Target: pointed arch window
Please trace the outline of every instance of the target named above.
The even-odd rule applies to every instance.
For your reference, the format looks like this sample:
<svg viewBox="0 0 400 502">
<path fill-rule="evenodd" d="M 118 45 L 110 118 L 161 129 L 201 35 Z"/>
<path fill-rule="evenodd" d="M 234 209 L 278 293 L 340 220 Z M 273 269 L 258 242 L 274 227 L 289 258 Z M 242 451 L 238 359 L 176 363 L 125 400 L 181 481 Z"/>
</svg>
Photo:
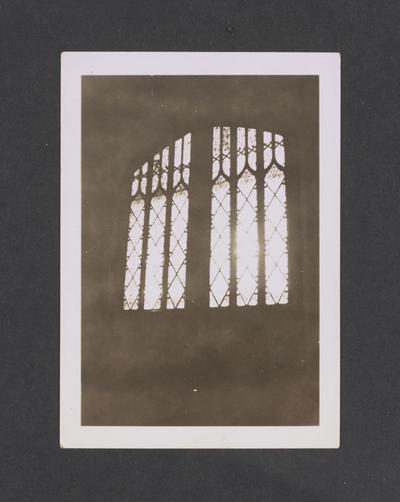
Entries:
<svg viewBox="0 0 400 502">
<path fill-rule="evenodd" d="M 288 265 L 284 138 L 280 135 L 249 128 L 235 128 L 218 126 L 213 128 L 213 150 L 212 173 L 213 180 L 211 214 L 210 292 L 209 305 L 213 307 L 284 304 L 288 302 Z"/>
<path fill-rule="evenodd" d="M 173 147 L 167 147 L 153 157 L 152 162 L 147 162 L 133 174 L 125 276 L 123 306 L 125 310 L 157 310 L 165 308 L 183 308 L 185 304 L 188 210 L 188 190 L 190 174 L 191 134 L 187 134 L 173 143 Z"/>
<path fill-rule="evenodd" d="M 253 128 L 216 126 L 212 130 L 212 161 L 210 167 L 200 162 L 200 167 L 204 166 L 205 177 L 193 179 L 191 189 L 196 197 L 210 202 L 211 214 L 204 214 L 204 222 L 211 221 L 208 261 L 191 262 L 191 269 L 187 271 L 188 232 L 189 220 L 189 187 L 191 163 L 191 132 L 165 148 L 133 173 L 123 303 L 124 310 L 182 309 L 189 303 L 196 307 L 196 298 L 204 297 L 210 307 L 233 307 L 288 304 L 288 262 L 285 157 L 284 139 L 281 135 Z M 187 277 L 192 286 L 188 288 L 193 296 L 194 276 L 199 277 L 197 267 L 209 280 L 194 294 L 198 297 L 188 299 L 186 292 Z M 197 228 L 191 228 L 191 248 L 195 249 Z M 207 178 L 212 180 L 210 189 Z M 204 236 L 208 230 L 203 226 Z"/>
</svg>

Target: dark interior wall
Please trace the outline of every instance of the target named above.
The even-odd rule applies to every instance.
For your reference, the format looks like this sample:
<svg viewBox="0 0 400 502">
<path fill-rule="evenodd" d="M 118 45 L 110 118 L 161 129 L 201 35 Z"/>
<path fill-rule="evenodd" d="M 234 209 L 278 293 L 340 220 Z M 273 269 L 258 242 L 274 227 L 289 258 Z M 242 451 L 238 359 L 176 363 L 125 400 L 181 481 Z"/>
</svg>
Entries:
<svg viewBox="0 0 400 502">
<path fill-rule="evenodd" d="M 318 423 L 318 82 L 316 77 L 108 77 L 83 77 L 82 82 L 82 416 L 83 423 L 89 425 L 307 425 Z M 238 125 L 261 128 L 282 134 L 286 139 L 286 171 L 288 202 L 289 246 L 289 302 L 288 306 L 242 308 L 234 310 L 201 308 L 190 310 L 159 312 L 127 312 L 122 310 L 122 300 L 132 172 L 161 148 L 189 131 L 201 133 L 214 125 Z M 209 163 L 195 168 L 210 169 Z"/>
</svg>

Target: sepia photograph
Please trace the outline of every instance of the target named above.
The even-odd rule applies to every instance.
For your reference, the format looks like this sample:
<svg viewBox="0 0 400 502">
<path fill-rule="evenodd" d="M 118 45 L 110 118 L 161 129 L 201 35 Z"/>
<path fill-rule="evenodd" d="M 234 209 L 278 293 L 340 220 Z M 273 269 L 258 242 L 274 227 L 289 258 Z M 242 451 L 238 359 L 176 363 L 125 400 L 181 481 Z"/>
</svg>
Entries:
<svg viewBox="0 0 400 502">
<path fill-rule="evenodd" d="M 242 64 L 253 60 L 251 56 L 213 55 L 216 63 L 207 73 L 207 58 L 202 58 L 196 75 L 195 55 L 153 55 L 149 58 L 161 68 L 156 72 L 98 72 L 80 70 L 74 84 L 80 96 L 77 129 L 81 141 L 73 146 L 77 167 L 76 186 L 62 201 L 70 219 L 73 204 L 79 227 L 65 220 L 65 224 L 76 238 L 74 270 L 63 270 L 78 279 L 62 290 L 71 314 L 79 312 L 74 327 L 75 346 L 62 329 L 61 380 L 74 387 L 61 392 L 61 413 L 64 395 L 71 396 L 74 404 L 63 417 L 74 411 L 80 431 L 115 431 L 130 434 L 129 447 L 135 447 L 135 435 L 185 431 L 177 445 L 190 433 L 189 447 L 211 445 L 214 436 L 217 446 L 234 447 L 223 435 L 227 428 L 240 438 L 239 443 L 251 447 L 269 447 L 263 433 L 289 438 L 313 433 L 334 447 L 338 441 L 338 331 L 331 325 L 334 347 L 324 368 L 321 353 L 321 314 L 326 310 L 339 325 L 338 285 L 321 270 L 321 245 L 332 251 L 339 245 L 338 227 L 332 227 L 326 243 L 321 241 L 321 217 L 337 218 L 327 213 L 339 204 L 339 191 L 335 189 L 340 167 L 331 158 L 321 167 L 321 151 L 322 123 L 321 75 L 317 72 L 300 73 L 265 71 L 267 67 Z M 321 400 L 331 407 L 331 424 L 321 423 Z M 331 187 L 321 211 L 321 183 Z M 324 390 L 321 378 L 331 366 L 335 370 Z M 335 113 L 324 125 L 338 133 Z M 336 70 L 336 55 L 319 56 Z M 74 364 L 74 379 L 65 380 L 68 368 Z M 197 430 L 208 439 L 193 444 Z M 321 289 L 327 292 L 330 300 L 321 305 Z M 65 176 L 70 165 L 70 160 L 61 163 Z M 252 440 L 240 439 L 241 432 L 251 434 Z M 303 444 L 295 440 L 281 446 L 289 447 Z M 336 255 L 331 262 L 333 274 L 338 263 Z M 80 54 L 67 54 L 71 63 Z M 325 148 L 339 147 L 328 140 Z M 74 363 L 68 358 L 78 349 Z M 66 122 L 71 112 L 62 110 Z M 274 55 L 278 64 L 286 58 Z M 329 429 L 328 438 L 319 431 Z"/>
</svg>

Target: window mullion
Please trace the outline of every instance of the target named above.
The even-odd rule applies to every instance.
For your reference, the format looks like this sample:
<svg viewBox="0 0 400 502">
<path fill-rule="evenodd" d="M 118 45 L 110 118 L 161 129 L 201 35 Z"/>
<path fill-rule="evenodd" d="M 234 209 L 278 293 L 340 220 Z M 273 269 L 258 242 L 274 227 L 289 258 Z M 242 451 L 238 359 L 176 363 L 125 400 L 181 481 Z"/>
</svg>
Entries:
<svg viewBox="0 0 400 502">
<path fill-rule="evenodd" d="M 141 261 L 140 280 L 139 297 L 139 302 L 138 307 L 141 311 L 144 306 L 145 281 L 146 271 L 146 265 L 148 250 L 149 225 L 150 209 L 152 194 L 152 186 L 153 164 L 154 161 L 148 163 L 148 171 L 145 175 L 147 178 L 146 193 L 145 198 L 144 213 L 143 236 L 142 248 Z"/>
<path fill-rule="evenodd" d="M 170 153 L 168 159 L 167 183 L 166 198 L 166 207 L 164 243 L 164 257 L 163 264 L 162 287 L 161 309 L 165 309 L 167 305 L 168 293 L 168 274 L 170 259 L 170 247 L 171 225 L 172 199 L 173 195 L 173 176 L 175 167 L 174 166 L 173 156 L 174 148 L 169 148 Z"/>
<path fill-rule="evenodd" d="M 211 168 L 212 164 L 212 128 L 204 127 L 192 135 L 191 149 L 190 178 L 188 191 L 189 199 L 187 250 L 187 268 L 186 295 L 185 308 L 207 308 L 209 300 L 209 278 L 211 210 L 212 176 Z"/>
<path fill-rule="evenodd" d="M 236 306 L 237 302 L 237 259 L 236 255 L 237 243 L 237 128 L 232 126 L 230 137 L 230 207 L 230 272 L 229 295 L 229 306 Z M 221 150 L 222 148 L 222 140 L 221 142 Z M 222 151 L 221 153 L 221 160 L 222 158 Z"/>
<path fill-rule="evenodd" d="M 256 173 L 257 185 L 257 218 L 258 240 L 258 247 L 259 251 L 258 256 L 258 305 L 265 305 L 266 297 L 265 258 L 265 208 L 264 185 L 264 179 L 265 175 L 264 166 L 264 150 L 263 131 L 257 128 L 256 137 L 257 169 Z"/>
</svg>

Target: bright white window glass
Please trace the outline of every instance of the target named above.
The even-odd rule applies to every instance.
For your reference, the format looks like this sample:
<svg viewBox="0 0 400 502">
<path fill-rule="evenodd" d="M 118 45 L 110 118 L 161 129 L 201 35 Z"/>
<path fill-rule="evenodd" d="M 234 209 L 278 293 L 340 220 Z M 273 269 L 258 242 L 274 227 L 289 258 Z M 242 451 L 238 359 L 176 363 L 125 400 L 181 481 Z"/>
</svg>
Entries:
<svg viewBox="0 0 400 502">
<path fill-rule="evenodd" d="M 123 307 L 126 310 L 138 308 L 141 262 L 142 242 L 144 211 L 144 201 L 139 199 L 140 200 L 133 200 L 131 204 L 129 224 L 129 229 L 127 251 L 127 256 L 125 278 L 125 293 Z"/>
<path fill-rule="evenodd" d="M 223 175 L 230 176 L 230 128 L 226 127 L 222 128 L 218 127 L 214 127 L 213 132 L 213 157 L 212 172 L 213 182 L 211 208 L 211 245 L 210 268 L 210 307 L 220 307 L 229 305 L 230 261 L 230 189 L 229 182 Z M 221 143 L 221 131 L 222 133 L 222 146 Z"/>
<path fill-rule="evenodd" d="M 132 201 L 130 211 L 123 307 L 126 311 L 139 309 L 139 301 L 143 240 L 143 232 L 147 232 L 147 252 L 144 282 L 144 309 L 156 310 L 161 308 L 162 296 L 166 292 L 167 308 L 184 308 L 185 301 L 188 212 L 188 188 L 190 172 L 191 133 L 175 141 L 173 166 L 169 164 L 169 147 L 154 156 L 148 228 L 144 231 L 145 209 L 144 198 L 147 189 L 149 170 L 147 162 L 136 172 L 132 184 Z M 210 307 L 229 306 L 230 274 L 231 199 L 230 184 L 232 154 L 231 149 L 231 134 L 237 134 L 237 148 L 236 152 L 237 180 L 236 191 L 237 201 L 236 249 L 232 250 L 236 261 L 237 285 L 236 300 L 237 306 L 257 304 L 258 282 L 258 249 L 257 209 L 258 199 L 255 172 L 257 168 L 256 130 L 242 128 L 232 129 L 228 127 L 213 127 L 212 195 L 211 212 Z M 267 305 L 288 303 L 288 268 L 284 141 L 282 136 L 263 132 L 265 221 L 265 284 Z M 164 256 L 165 248 L 164 241 L 165 237 L 167 190 L 171 190 L 171 212 L 168 259 Z M 163 270 L 168 262 L 167 284 L 163 286 Z M 172 185 L 168 187 L 168 169 L 173 169 L 170 178 Z"/>
<path fill-rule="evenodd" d="M 147 176 L 148 164 L 146 163 L 135 173 L 132 184 L 131 193 L 133 198 L 130 209 L 129 225 L 127 249 L 126 265 L 124 289 L 124 297 L 123 308 L 126 310 L 138 310 L 139 302 L 140 274 L 141 274 L 141 261 L 143 237 L 144 213 L 144 206 L 143 195 L 145 194 L 147 183 Z"/>
<path fill-rule="evenodd" d="M 162 153 L 161 168 L 161 173 L 160 182 L 161 186 L 164 191 L 167 189 L 168 175 L 169 155 L 169 147 L 164 148 L 164 149 Z"/>
<path fill-rule="evenodd" d="M 161 308 L 163 295 L 167 296 L 167 308 L 183 308 L 185 304 L 188 208 L 188 190 L 190 170 L 191 134 L 189 133 L 176 141 L 171 156 L 169 146 L 154 156 L 152 171 L 147 163 L 135 172 L 131 194 L 133 199 L 131 204 L 123 304 L 124 310 L 137 310 L 140 306 L 140 291 L 143 290 L 143 309 L 148 310 L 157 310 Z M 169 239 L 169 250 L 165 250 L 165 227 L 170 228 Z M 166 221 L 168 192 L 170 195 L 170 220 Z M 147 254 L 144 260 L 142 258 L 145 234 L 147 238 Z M 149 205 L 145 206 L 145 197 L 150 195 Z M 146 218 L 145 211 L 148 211 L 148 225 L 144 228 Z M 140 269 L 143 261 L 145 264 L 145 270 L 143 275 Z M 162 283 L 166 276 L 167 284 Z M 173 165 L 169 160 L 173 156 Z M 152 193 L 147 194 L 148 188 Z"/>
<path fill-rule="evenodd" d="M 253 172 L 249 168 L 256 169 L 255 151 L 256 145 L 255 129 L 247 131 L 247 163 L 245 162 L 243 168 L 238 162 L 238 171 L 237 200 L 237 305 L 241 306 L 246 305 L 257 305 L 258 269 L 258 241 L 257 218 L 257 195 L 256 178 Z M 245 143 L 243 138 L 246 133 L 244 129 L 239 128 L 237 132 L 238 136 L 238 145 Z"/>
<path fill-rule="evenodd" d="M 173 172 L 173 188 L 174 192 L 172 197 L 171 210 L 170 252 L 169 257 L 168 280 L 167 308 L 184 308 L 185 304 L 186 270 L 187 236 L 188 214 L 188 192 L 186 187 L 189 183 L 190 163 L 191 133 L 184 135 L 183 142 L 181 138 L 175 142 L 175 150 Z"/>
<path fill-rule="evenodd" d="M 287 227 L 285 176 L 285 154 L 283 137 L 277 134 L 263 132 L 263 145 L 256 145 L 256 129 L 236 128 L 237 140 L 236 161 L 237 173 L 236 191 L 237 197 L 236 246 L 232 254 L 236 260 L 236 305 L 257 305 L 259 284 L 258 267 L 260 244 L 258 238 L 257 206 L 259 200 L 255 172 L 262 167 L 265 173 L 264 182 L 265 268 L 266 305 L 288 303 L 288 272 Z M 213 159 L 212 168 L 213 184 L 212 193 L 210 279 L 210 307 L 229 306 L 230 262 L 230 235 L 231 227 L 230 170 L 232 158 L 230 136 L 236 130 L 226 127 L 213 127 Z M 257 148 L 263 148 L 264 158 L 264 166 L 257 166 Z"/>
<path fill-rule="evenodd" d="M 165 225 L 166 199 L 165 195 L 160 192 L 159 187 L 161 183 L 162 170 L 160 154 L 156 154 L 154 158 L 152 182 L 152 197 L 150 203 L 148 235 L 148 243 L 145 278 L 144 301 L 144 308 L 154 310 L 161 308 L 162 288 L 162 275 L 164 260 L 164 241 Z"/>
<path fill-rule="evenodd" d="M 264 183 L 265 213 L 265 237 L 266 241 L 265 252 L 266 286 L 266 304 L 286 304 L 288 300 L 288 265 L 287 232 L 286 192 L 284 171 L 285 163 L 284 145 L 283 136 L 275 135 L 274 141 L 271 133 L 264 132 L 264 165 L 267 172 Z M 274 149 L 276 163 L 273 162 L 273 151 Z"/>
</svg>

